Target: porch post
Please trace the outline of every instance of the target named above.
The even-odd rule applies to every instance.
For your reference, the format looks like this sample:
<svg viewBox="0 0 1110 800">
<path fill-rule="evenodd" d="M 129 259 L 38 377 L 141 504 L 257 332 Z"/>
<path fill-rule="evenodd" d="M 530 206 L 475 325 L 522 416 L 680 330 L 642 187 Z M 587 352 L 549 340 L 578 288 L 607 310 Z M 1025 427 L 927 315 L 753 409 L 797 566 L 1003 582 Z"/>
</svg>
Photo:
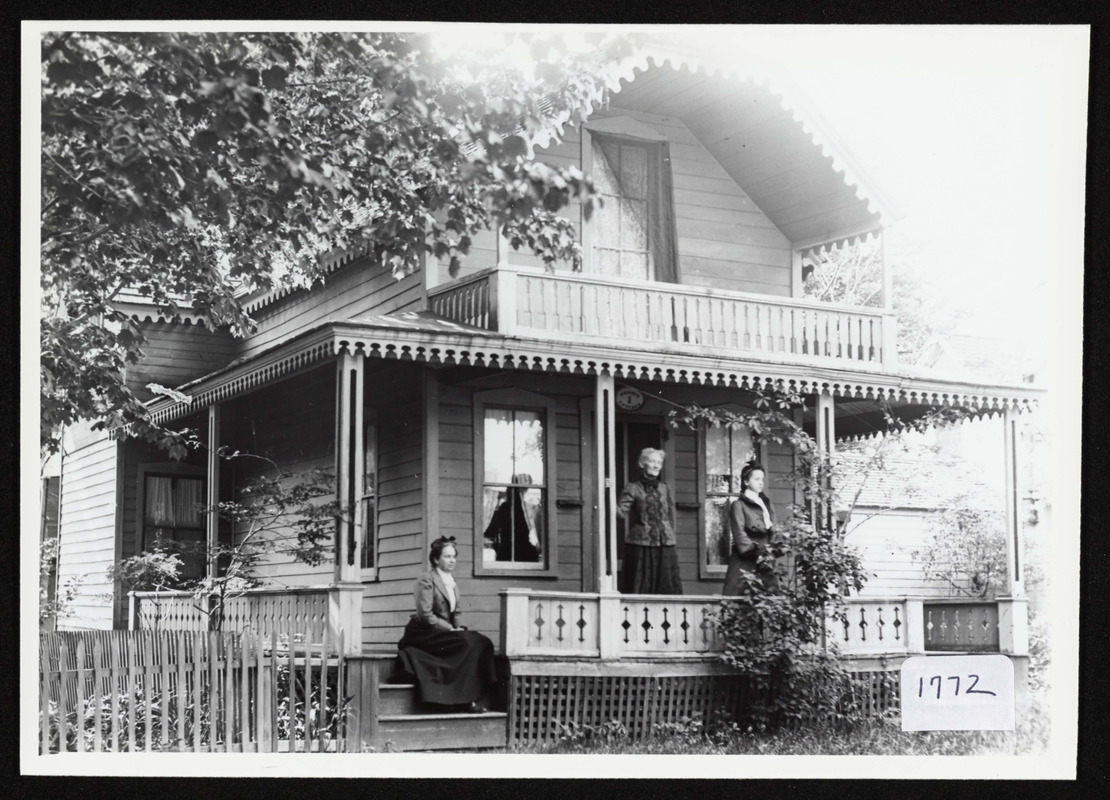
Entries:
<svg viewBox="0 0 1110 800">
<path fill-rule="evenodd" d="M 816 397 L 816 438 L 818 451 L 822 461 L 826 463 L 835 453 L 835 402 L 831 394 L 819 393 Z M 815 514 L 815 524 L 822 525 L 830 529 L 835 529 L 835 509 L 825 506 L 812 510 Z M 829 486 L 829 480 L 827 475 L 822 479 L 825 486 Z"/>
<path fill-rule="evenodd" d="M 611 375 L 598 375 L 595 384 L 595 413 L 596 471 L 598 506 L 598 547 L 599 591 L 617 591 L 616 493 L 615 434 L 614 379 Z"/>
<path fill-rule="evenodd" d="M 1015 412 L 1007 408 L 1002 415 L 1004 428 L 1005 500 L 1007 571 L 1007 591 L 1011 596 L 1019 597 L 1024 595 L 1023 574 L 1024 569 L 1022 548 L 1021 499 L 1020 473 L 1017 421 Z"/>
<path fill-rule="evenodd" d="M 220 447 L 220 404 L 213 404 L 208 407 L 207 424 L 207 444 L 206 497 L 209 510 L 206 516 L 206 576 L 210 579 L 216 578 L 218 573 L 218 562 L 216 551 L 219 541 L 219 514 L 217 508 L 219 502 L 220 470 L 220 461 L 218 451 Z"/>
<path fill-rule="evenodd" d="M 1021 505 L 1021 467 L 1019 460 L 1021 450 L 1018 446 L 1017 414 L 1007 407 L 1002 414 L 1004 437 L 1006 546 L 1007 558 L 1007 576 L 1006 593 L 998 599 L 1000 649 L 1003 653 L 1023 655 L 1028 653 L 1028 602 L 1024 592 Z"/>
<path fill-rule="evenodd" d="M 362 536 L 362 521 L 359 502 L 363 480 L 363 411 L 364 355 L 347 349 L 339 354 L 337 369 L 336 417 L 336 469 L 337 499 L 340 511 L 337 520 L 335 547 L 334 582 L 329 591 L 329 629 L 332 636 L 337 638 L 339 628 L 344 631 L 348 653 L 361 651 L 362 622 L 361 616 L 362 585 L 360 580 Z"/>
</svg>

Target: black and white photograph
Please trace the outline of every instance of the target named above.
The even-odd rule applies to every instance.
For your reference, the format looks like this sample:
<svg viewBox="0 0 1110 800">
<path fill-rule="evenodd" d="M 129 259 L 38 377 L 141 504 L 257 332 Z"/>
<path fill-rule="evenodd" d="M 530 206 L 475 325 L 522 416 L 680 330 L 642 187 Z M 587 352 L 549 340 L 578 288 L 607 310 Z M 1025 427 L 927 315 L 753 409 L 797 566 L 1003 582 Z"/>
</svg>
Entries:
<svg viewBox="0 0 1110 800">
<path fill-rule="evenodd" d="M 29 775 L 407 776 L 432 756 L 441 777 L 936 777 L 939 756 L 947 778 L 1075 778 L 1076 754 L 1083 252 L 1089 26 L 583 26 L 438 23 L 37 22 L 22 24 L 22 246 L 20 762 Z"/>
</svg>

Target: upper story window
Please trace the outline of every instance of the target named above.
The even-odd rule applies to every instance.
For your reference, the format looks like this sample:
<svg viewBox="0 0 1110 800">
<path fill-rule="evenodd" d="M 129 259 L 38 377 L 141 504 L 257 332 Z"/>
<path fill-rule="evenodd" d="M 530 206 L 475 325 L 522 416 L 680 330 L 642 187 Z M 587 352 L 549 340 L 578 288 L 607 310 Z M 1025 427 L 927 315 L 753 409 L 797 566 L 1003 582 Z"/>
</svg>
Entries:
<svg viewBox="0 0 1110 800">
<path fill-rule="evenodd" d="M 591 271 L 608 277 L 675 282 L 677 278 L 677 251 L 669 152 L 666 141 L 644 141 L 629 137 L 593 132 L 589 136 L 593 178 L 602 201 L 590 226 Z"/>
<path fill-rule="evenodd" d="M 700 488 L 702 512 L 702 575 L 707 576 L 725 572 L 728 563 L 731 546 L 731 534 L 728 520 L 729 508 L 741 491 L 741 470 L 758 452 L 750 431 L 745 428 L 735 429 L 706 426 L 699 437 L 702 480 Z"/>
<path fill-rule="evenodd" d="M 172 551 L 183 547 L 181 577 L 191 579 L 204 577 L 206 569 L 203 547 L 206 541 L 206 531 L 204 507 L 205 479 L 201 476 L 162 473 L 145 471 L 142 479 L 143 495 L 142 545 L 145 551 L 159 544 Z"/>
<path fill-rule="evenodd" d="M 504 570 L 551 571 L 555 567 L 554 464 L 553 440 L 554 404 L 550 399 L 519 390 L 494 391 L 475 394 L 475 504 L 476 530 L 482 534 L 475 540 L 476 573 Z"/>
</svg>

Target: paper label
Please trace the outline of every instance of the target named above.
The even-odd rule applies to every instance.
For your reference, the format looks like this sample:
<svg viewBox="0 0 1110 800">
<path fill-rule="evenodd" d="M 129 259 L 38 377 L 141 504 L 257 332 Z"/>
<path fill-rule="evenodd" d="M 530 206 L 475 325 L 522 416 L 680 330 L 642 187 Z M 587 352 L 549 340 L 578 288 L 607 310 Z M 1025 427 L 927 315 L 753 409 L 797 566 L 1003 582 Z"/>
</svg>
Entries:
<svg viewBox="0 0 1110 800">
<path fill-rule="evenodd" d="M 906 731 L 949 730 L 1015 730 L 1014 666 L 1010 659 L 1002 654 L 972 655 L 914 656 L 906 659 L 901 666 L 901 707 L 902 729 Z"/>
</svg>

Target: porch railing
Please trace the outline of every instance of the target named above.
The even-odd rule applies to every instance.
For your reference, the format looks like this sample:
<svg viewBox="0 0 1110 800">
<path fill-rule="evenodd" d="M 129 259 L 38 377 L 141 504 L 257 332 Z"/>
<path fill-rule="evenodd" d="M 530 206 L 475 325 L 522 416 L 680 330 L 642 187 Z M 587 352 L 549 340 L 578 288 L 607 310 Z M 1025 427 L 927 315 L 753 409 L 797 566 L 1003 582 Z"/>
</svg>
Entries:
<svg viewBox="0 0 1110 800">
<path fill-rule="evenodd" d="M 566 272 L 549 273 L 502 267 L 487 269 L 429 291 L 429 310 L 449 319 L 504 334 L 525 334 L 565 340 L 626 342 L 676 348 L 680 350 L 722 352 L 799 364 L 831 364 L 877 370 L 896 361 L 896 318 L 879 310 L 665 283 L 624 281 Z"/>
<path fill-rule="evenodd" d="M 712 613 L 723 598 L 718 595 L 689 596 L 625 595 L 614 593 L 575 593 L 510 589 L 501 592 L 502 614 L 502 653 L 512 657 L 558 657 L 632 659 L 639 657 L 689 658 L 710 656 L 721 648 Z M 980 602 L 867 597 L 849 599 L 845 620 L 829 620 L 825 635 L 850 657 L 907 655 L 935 651 L 978 651 L 1027 653 L 1027 643 L 1023 630 L 1024 602 L 1007 599 Z"/>
<path fill-rule="evenodd" d="M 305 632 L 316 640 L 328 630 L 331 601 L 330 595 L 336 587 L 324 586 L 254 589 L 226 601 L 221 629 L 228 632 L 251 631 L 258 633 L 294 630 Z M 130 592 L 130 628 L 140 630 L 186 631 L 208 631 L 210 617 L 203 609 L 203 603 L 211 601 L 206 598 L 197 599 L 188 591 Z"/>
</svg>

